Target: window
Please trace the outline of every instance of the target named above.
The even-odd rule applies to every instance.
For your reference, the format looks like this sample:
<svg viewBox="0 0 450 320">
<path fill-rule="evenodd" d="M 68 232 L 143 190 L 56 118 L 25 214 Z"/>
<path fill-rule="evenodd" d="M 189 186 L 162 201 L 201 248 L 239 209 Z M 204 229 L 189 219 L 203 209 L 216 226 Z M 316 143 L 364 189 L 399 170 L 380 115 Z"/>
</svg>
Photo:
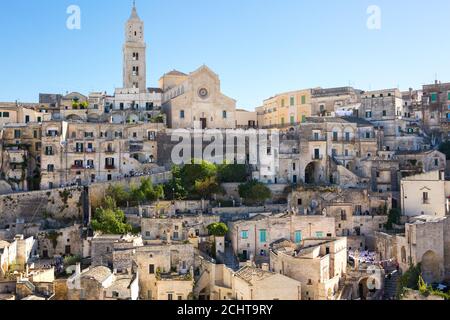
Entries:
<svg viewBox="0 0 450 320">
<path fill-rule="evenodd" d="M 290 106 L 294 106 L 295 104 L 295 98 L 294 97 L 290 97 Z"/>
<path fill-rule="evenodd" d="M 30 117 L 31 116 L 27 115 L 25 117 L 25 123 L 29 123 L 30 121 Z"/>
<path fill-rule="evenodd" d="M 14 130 L 14 137 L 15 139 L 19 139 L 21 136 L 21 131 L 19 130 Z"/>
<path fill-rule="evenodd" d="M 428 204 L 429 202 L 429 196 L 428 192 L 423 192 L 423 204 Z"/>
<path fill-rule="evenodd" d="M 283 98 L 281 101 L 281 107 L 284 107 L 285 105 L 285 101 Z"/>
<path fill-rule="evenodd" d="M 178 301 L 179 299 L 181 301 L 183 298 L 180 294 L 178 297 Z"/>
<path fill-rule="evenodd" d="M 267 242 L 267 231 L 263 229 L 264 230 L 260 230 L 260 242 L 263 243 Z"/>
<path fill-rule="evenodd" d="M 323 232 L 320 231 L 315 233 L 316 234 L 316 238 L 323 238 Z"/>
<path fill-rule="evenodd" d="M 248 239 L 248 231 L 247 230 L 243 230 L 241 233 L 241 238 L 244 239 Z"/>
<path fill-rule="evenodd" d="M 436 102 L 437 100 L 437 93 L 431 93 L 431 102 Z"/>
<path fill-rule="evenodd" d="M 139 53 L 137 52 L 133 52 L 133 60 L 137 61 L 138 59 L 139 61 Z"/>
<path fill-rule="evenodd" d="M 186 111 L 182 110 L 180 112 L 180 118 L 183 119 L 185 118 L 185 112 Z"/>
<path fill-rule="evenodd" d="M 304 94 L 301 98 L 301 104 L 306 104 L 306 97 Z"/>
<path fill-rule="evenodd" d="M 367 113 L 366 111 L 366 118 L 372 118 L 372 112 L 368 111 Z"/>
<path fill-rule="evenodd" d="M 139 74 L 139 67 L 137 66 L 133 66 L 133 70 L 132 68 L 133 74 L 134 76 L 138 76 Z"/>
<path fill-rule="evenodd" d="M 171 301 L 173 300 L 173 294 L 169 293 L 168 296 L 168 300 Z"/>
<path fill-rule="evenodd" d="M 294 236 L 294 240 L 296 244 L 297 242 L 297 244 L 301 242 L 302 240 L 302 232 L 300 231 L 295 231 Z"/>
<path fill-rule="evenodd" d="M 439 166 L 439 159 L 434 159 L 434 164 L 435 166 Z"/>
<path fill-rule="evenodd" d="M 5 118 L 9 118 L 10 117 L 10 113 L 8 112 L 3 112 L 3 117 Z"/>
<path fill-rule="evenodd" d="M 290 119 L 291 126 L 292 125 L 296 124 L 295 123 L 295 116 L 291 116 Z"/>
<path fill-rule="evenodd" d="M 49 146 L 48 145 L 45 149 L 45 155 L 49 156 L 53 155 L 53 147 Z"/>
<path fill-rule="evenodd" d="M 113 291 L 112 293 L 112 297 L 115 298 L 119 298 L 119 293 L 117 291 Z"/>
<path fill-rule="evenodd" d="M 154 264 L 150 264 L 149 267 L 149 274 L 154 274 L 155 272 L 155 265 Z"/>
<path fill-rule="evenodd" d="M 54 172 L 54 165 L 53 164 L 49 164 L 47 167 L 47 171 L 50 172 Z"/>
<path fill-rule="evenodd" d="M 333 132 L 333 141 L 338 141 L 338 132 Z"/>
<path fill-rule="evenodd" d="M 345 134 L 345 139 L 347 142 L 350 141 L 350 134 L 351 133 L 347 132 Z"/>
<path fill-rule="evenodd" d="M 386 117 L 387 115 L 386 109 L 385 111 L 384 109 L 382 113 L 383 117 Z"/>
<path fill-rule="evenodd" d="M 223 117 L 223 119 L 227 119 L 227 111 L 224 110 L 222 115 Z"/>
</svg>

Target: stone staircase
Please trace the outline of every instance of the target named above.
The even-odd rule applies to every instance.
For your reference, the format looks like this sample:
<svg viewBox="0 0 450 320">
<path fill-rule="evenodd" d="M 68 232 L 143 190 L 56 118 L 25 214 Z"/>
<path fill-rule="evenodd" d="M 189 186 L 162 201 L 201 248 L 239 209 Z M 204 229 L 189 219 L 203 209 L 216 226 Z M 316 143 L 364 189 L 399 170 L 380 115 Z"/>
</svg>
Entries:
<svg viewBox="0 0 450 320">
<path fill-rule="evenodd" d="M 383 300 L 389 300 L 396 299 L 396 298 L 398 291 L 398 284 L 400 280 L 401 274 L 401 272 L 396 270 L 391 270 L 393 271 L 387 271 L 384 282 L 384 289 Z"/>
</svg>

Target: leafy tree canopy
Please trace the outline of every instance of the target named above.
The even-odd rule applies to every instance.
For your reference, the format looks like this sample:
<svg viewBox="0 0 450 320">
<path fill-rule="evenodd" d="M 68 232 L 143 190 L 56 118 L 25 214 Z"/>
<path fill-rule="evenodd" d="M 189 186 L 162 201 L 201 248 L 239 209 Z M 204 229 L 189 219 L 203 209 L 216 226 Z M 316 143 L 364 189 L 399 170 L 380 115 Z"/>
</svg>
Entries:
<svg viewBox="0 0 450 320">
<path fill-rule="evenodd" d="M 226 224 L 221 222 L 222 223 L 216 223 L 210 224 L 207 228 L 210 235 L 218 237 L 223 237 L 227 234 L 229 229 L 228 228 Z"/>
<path fill-rule="evenodd" d="M 94 231 L 98 231 L 107 234 L 126 234 L 132 231 L 132 228 L 130 224 L 126 223 L 126 220 L 124 212 L 118 209 L 115 200 L 110 197 L 106 197 L 104 202 L 104 206 L 100 208 L 97 208 L 93 219 L 91 222 L 91 225 Z"/>
<path fill-rule="evenodd" d="M 240 197 L 244 199 L 244 204 L 249 205 L 259 205 L 263 204 L 267 199 L 271 198 L 272 194 L 269 188 L 262 183 L 255 180 L 239 185 L 239 193 Z"/>
</svg>

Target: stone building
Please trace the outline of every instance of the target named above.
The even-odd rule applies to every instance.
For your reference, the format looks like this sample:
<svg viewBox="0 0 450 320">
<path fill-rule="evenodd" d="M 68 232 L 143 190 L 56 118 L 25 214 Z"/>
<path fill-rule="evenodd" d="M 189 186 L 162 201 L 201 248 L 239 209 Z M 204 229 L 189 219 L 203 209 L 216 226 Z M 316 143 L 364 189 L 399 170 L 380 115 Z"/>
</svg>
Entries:
<svg viewBox="0 0 450 320">
<path fill-rule="evenodd" d="M 46 122 L 42 127 L 43 136 L 42 141 L 43 145 L 41 159 L 41 189 L 47 189 L 74 184 L 83 185 L 97 182 L 110 181 L 140 173 L 144 173 L 156 167 L 157 155 L 158 155 L 156 139 L 159 131 L 164 130 L 164 125 L 155 123 L 127 124 L 118 124 L 104 123 L 98 124 L 90 123 Z"/>
<path fill-rule="evenodd" d="M 449 126 L 450 112 L 449 108 L 450 102 L 450 83 L 442 83 L 437 81 L 433 84 L 423 85 L 423 95 L 422 99 L 423 121 L 424 128 L 426 132 L 431 138 L 432 145 L 436 145 L 443 141 L 448 140 L 450 127 Z"/>
<path fill-rule="evenodd" d="M 445 181 L 444 171 L 432 171 L 427 173 L 406 177 L 401 180 L 401 201 L 402 215 L 410 217 L 428 215 L 438 217 L 445 217 L 449 211 L 448 197 L 450 194 L 450 186 L 449 182 Z"/>
<path fill-rule="evenodd" d="M 315 117 L 330 117 L 335 115 L 336 110 L 346 106 L 354 105 L 360 102 L 362 91 L 355 89 L 351 87 L 340 87 L 338 88 L 318 88 L 312 89 L 311 94 L 311 115 Z"/>
<path fill-rule="evenodd" d="M 383 147 L 382 151 L 407 150 L 409 148 L 421 148 L 421 144 L 414 135 L 408 135 L 407 132 L 408 121 L 404 119 L 404 106 L 401 92 L 397 89 L 386 89 L 382 90 L 365 92 L 362 97 L 362 103 L 359 116 L 372 123 L 383 132 Z"/>
<path fill-rule="evenodd" d="M 93 267 L 82 271 L 78 263 L 75 273 L 67 279 L 67 297 L 62 296 L 63 300 L 137 300 L 139 291 L 139 279 L 138 275 L 117 275 L 111 272 L 109 268 L 102 266 Z"/>
<path fill-rule="evenodd" d="M 136 248 L 143 246 L 142 236 L 120 235 L 100 235 L 96 234 L 91 240 L 91 261 L 92 266 L 105 266 L 111 268 L 117 272 L 115 273 L 126 273 L 130 274 L 133 268 L 132 262 Z"/>
<path fill-rule="evenodd" d="M 258 115 L 258 123 L 260 128 L 287 128 L 291 126 L 295 126 L 304 121 L 306 118 L 311 116 L 311 89 L 306 89 L 278 94 L 273 97 L 264 100 L 262 107 L 255 108 Z"/>
<path fill-rule="evenodd" d="M 346 189 L 338 187 L 297 187 L 289 196 L 288 200 L 290 209 L 301 214 L 325 216 L 334 219 L 335 234 L 339 236 L 356 237 L 355 241 L 364 243 L 367 237 L 372 237 L 375 231 L 380 231 L 384 229 L 388 217 L 387 215 L 392 205 L 392 196 L 384 193 L 382 194 L 371 192 L 366 189 Z"/>
<path fill-rule="evenodd" d="M 204 65 L 188 75 L 175 71 L 170 72 L 164 75 L 160 80 L 160 85 L 163 91 L 162 106 L 168 121 L 168 127 L 174 129 L 192 129 L 198 124 L 197 128 L 206 129 L 232 129 L 236 128 L 236 101 L 224 95 L 221 91 L 219 76 L 206 66 Z"/>
<path fill-rule="evenodd" d="M 37 104 L 29 103 L 24 104 L 15 102 L 16 103 L 0 102 L 0 130 L 7 124 L 38 124 L 50 120 L 51 115 L 44 110 L 42 110 L 41 106 Z"/>
<path fill-rule="evenodd" d="M 239 109 L 237 109 L 235 119 L 236 117 L 236 128 L 239 129 L 254 129 L 258 127 L 258 118 L 257 113 L 256 111 L 252 112 L 247 110 Z"/>
<path fill-rule="evenodd" d="M 140 298 L 146 300 L 187 300 L 192 298 L 193 288 L 194 249 L 192 245 L 176 243 L 166 244 L 156 241 L 151 244 L 136 248 L 134 259 L 139 276 Z"/>
<path fill-rule="evenodd" d="M 3 126 L 1 146 L 2 160 L 0 160 L 2 178 L 9 183 L 14 191 L 22 191 L 37 190 L 39 187 L 39 170 L 41 162 L 41 152 L 42 148 L 41 135 L 41 123 L 31 122 L 33 123 L 10 123 Z"/>
<path fill-rule="evenodd" d="M 125 43 L 123 47 L 123 88 L 137 88 L 141 92 L 145 93 L 147 89 L 146 84 L 146 45 L 144 35 L 144 22 L 139 17 L 135 5 L 133 4 L 132 13 L 125 26 Z"/>
<path fill-rule="evenodd" d="M 302 285 L 300 282 L 276 272 L 271 272 L 267 269 L 260 269 L 253 266 L 245 266 L 234 274 L 233 295 L 234 299 L 250 301 L 255 300 L 302 300 Z"/>
<path fill-rule="evenodd" d="M 201 300 L 297 300 L 301 300 L 301 283 L 286 276 L 269 271 L 269 264 L 263 264 L 262 268 L 258 268 L 250 263 L 235 271 L 225 265 L 216 263 L 201 256 L 197 256 L 198 262 L 198 274 L 195 281 L 194 294 L 195 298 Z"/>
<path fill-rule="evenodd" d="M 258 264 L 268 262 L 269 256 L 269 247 L 271 243 L 280 239 L 288 239 L 296 243 L 300 243 L 304 238 L 317 237 L 332 237 L 336 235 L 335 221 L 334 218 L 319 216 L 299 216 L 290 214 L 269 215 L 271 216 L 258 215 L 246 220 L 242 220 L 234 221 L 229 223 L 230 235 L 233 251 L 239 258 L 242 263 L 248 260 L 254 261 Z"/>
<path fill-rule="evenodd" d="M 296 244 L 283 239 L 271 245 L 270 254 L 270 267 L 273 272 L 282 274 L 300 282 L 302 287 L 302 300 L 334 300 L 339 292 L 340 279 L 346 274 L 347 262 L 347 242 L 346 238 L 307 238 Z"/>
<path fill-rule="evenodd" d="M 426 150 L 422 151 L 396 151 L 396 157 L 399 161 L 401 176 L 404 177 L 425 173 L 432 171 L 446 171 L 447 165 L 446 155 L 436 150 Z"/>
<path fill-rule="evenodd" d="M 144 240 L 185 241 L 193 238 L 204 237 L 209 237 L 207 228 L 210 224 L 220 222 L 220 216 L 216 215 L 205 215 L 201 214 L 199 215 L 178 215 L 173 217 L 161 218 L 143 217 L 141 220 L 141 231 Z"/>
<path fill-rule="evenodd" d="M 423 277 L 428 284 L 439 282 L 450 279 L 450 261 L 449 257 L 450 231 L 450 223 L 448 217 L 435 217 L 426 215 L 413 217 L 405 226 L 405 234 L 392 235 L 384 233 L 377 233 L 376 238 L 376 250 L 381 260 L 386 259 L 395 259 L 399 264 L 402 271 L 405 272 L 409 269 L 411 265 L 415 266 L 420 263 Z"/>
<path fill-rule="evenodd" d="M 46 230 L 38 232 L 36 236 L 37 240 L 37 254 L 43 259 L 53 258 L 57 256 L 74 256 L 83 257 L 83 248 L 84 244 L 83 237 L 84 231 L 81 225 L 76 224 L 69 227 L 53 230 Z"/>
</svg>

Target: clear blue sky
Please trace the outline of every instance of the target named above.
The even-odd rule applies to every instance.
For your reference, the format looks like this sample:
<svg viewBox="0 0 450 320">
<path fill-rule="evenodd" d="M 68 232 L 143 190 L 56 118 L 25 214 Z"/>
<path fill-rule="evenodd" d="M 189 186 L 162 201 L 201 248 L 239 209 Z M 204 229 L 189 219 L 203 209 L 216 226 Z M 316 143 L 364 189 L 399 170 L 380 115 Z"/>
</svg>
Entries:
<svg viewBox="0 0 450 320">
<path fill-rule="evenodd" d="M 157 86 L 157 81 L 162 74 L 173 69 L 190 72 L 204 63 L 210 66 L 221 78 L 223 92 L 238 101 L 238 106 L 251 109 L 261 104 L 263 99 L 284 91 L 321 86 L 326 87 L 351 85 L 365 90 L 398 87 L 405 89 L 434 81 L 436 72 L 441 81 L 450 81 L 450 0 L 411 1 L 407 0 L 195 0 L 137 0 L 138 13 L 146 24 L 146 39 L 148 46 L 147 69 L 149 86 Z M 0 101 L 37 102 L 39 92 L 53 93 L 102 91 L 113 92 L 114 88 L 122 86 L 122 47 L 124 35 L 123 27 L 130 14 L 132 0 L 16 0 L 1 1 L 0 8 Z M 382 29 L 377 31 L 366 28 L 368 5 L 377 4 L 381 9 Z M 68 30 L 66 9 L 71 3 L 81 7 L 81 30 Z"/>
</svg>

